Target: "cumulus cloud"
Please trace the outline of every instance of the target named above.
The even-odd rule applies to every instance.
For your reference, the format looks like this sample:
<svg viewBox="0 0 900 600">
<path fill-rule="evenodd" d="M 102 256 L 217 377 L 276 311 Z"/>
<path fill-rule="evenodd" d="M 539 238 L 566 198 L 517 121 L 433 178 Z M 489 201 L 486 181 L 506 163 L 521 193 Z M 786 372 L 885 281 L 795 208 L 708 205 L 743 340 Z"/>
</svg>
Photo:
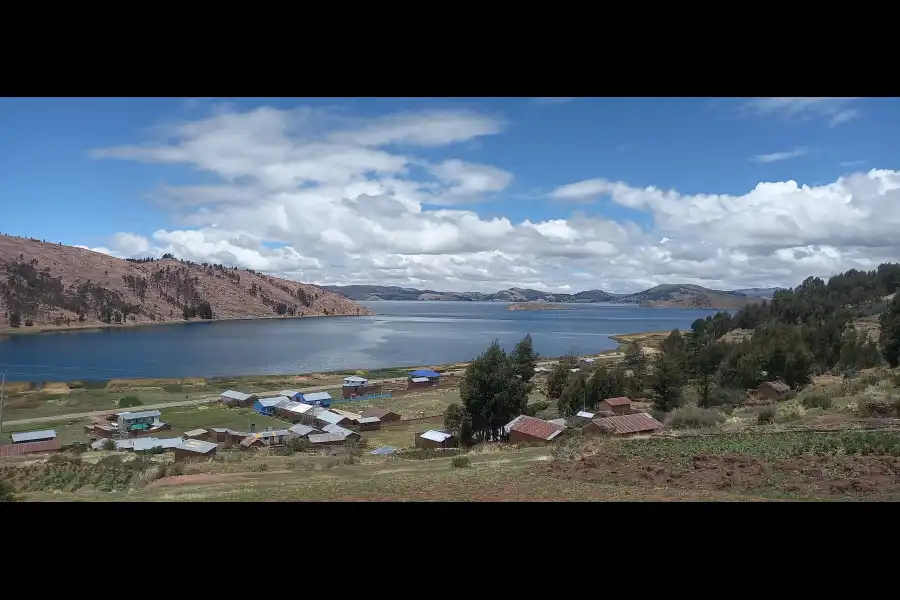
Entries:
<svg viewBox="0 0 900 600">
<path fill-rule="evenodd" d="M 825 120 L 831 127 L 853 120 L 861 115 L 861 111 L 853 105 L 861 98 L 855 97 L 766 97 L 752 99 L 742 103 L 739 108 L 744 114 L 751 115 L 777 116 L 786 120 Z"/>
<path fill-rule="evenodd" d="M 741 195 L 693 194 L 596 178 L 565 184 L 548 194 L 554 200 L 589 203 L 600 199 L 647 214 L 650 226 L 574 212 L 565 218 L 516 220 L 495 212 L 473 210 L 473 202 L 487 202 L 510 187 L 514 175 L 494 166 L 468 161 L 458 155 L 435 159 L 435 151 L 465 152 L 463 142 L 502 133 L 507 124 L 496 116 L 464 111 L 440 111 L 395 114 L 364 121 L 315 109 L 280 110 L 261 108 L 247 112 L 221 110 L 208 118 L 155 128 L 153 139 L 145 143 L 93 150 L 94 157 L 187 165 L 217 177 L 217 183 L 188 186 L 165 186 L 152 191 L 152 198 L 172 214 L 180 226 L 144 237 L 138 231 L 117 234 L 100 250 L 118 256 L 159 256 L 167 251 L 186 259 L 238 265 L 320 285 L 362 283 L 411 286 L 454 291 L 490 291 L 515 286 L 552 290 L 599 289 L 628 292 L 663 283 L 682 282 L 721 288 L 795 285 L 809 274 L 824 276 L 850 268 L 870 268 L 900 252 L 899 172 L 879 170 L 853 174 L 813 188 L 793 181 L 761 183 Z"/>
</svg>

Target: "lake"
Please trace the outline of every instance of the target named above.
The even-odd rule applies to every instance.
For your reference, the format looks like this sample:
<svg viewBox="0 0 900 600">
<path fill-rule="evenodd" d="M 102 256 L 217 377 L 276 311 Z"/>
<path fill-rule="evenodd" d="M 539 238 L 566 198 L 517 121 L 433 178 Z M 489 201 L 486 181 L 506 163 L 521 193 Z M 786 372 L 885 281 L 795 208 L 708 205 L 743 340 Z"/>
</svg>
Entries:
<svg viewBox="0 0 900 600">
<path fill-rule="evenodd" d="M 537 352 L 544 356 L 560 356 L 570 351 L 580 354 L 595 353 L 617 347 L 609 335 L 688 328 L 694 320 L 716 313 L 709 310 L 652 308 L 611 304 L 569 304 L 571 310 L 507 311 L 505 302 L 382 301 L 361 303 L 375 311 L 376 316 L 200 322 L 132 328 L 61 332 L 0 338 L 0 369 L 7 369 L 7 381 L 67 381 L 83 379 L 198 377 L 317 372 L 416 365 L 434 365 L 469 360 L 481 353 L 495 337 L 507 350 L 526 334 L 531 332 Z"/>
</svg>

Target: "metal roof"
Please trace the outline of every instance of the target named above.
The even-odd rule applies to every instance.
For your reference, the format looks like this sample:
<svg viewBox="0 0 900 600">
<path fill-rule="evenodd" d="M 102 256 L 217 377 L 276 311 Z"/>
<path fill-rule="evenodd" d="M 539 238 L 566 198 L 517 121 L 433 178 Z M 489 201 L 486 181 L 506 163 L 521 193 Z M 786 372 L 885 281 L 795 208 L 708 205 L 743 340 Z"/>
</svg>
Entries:
<svg viewBox="0 0 900 600">
<path fill-rule="evenodd" d="M 331 433 L 340 435 L 346 438 L 346 437 L 355 433 L 351 430 L 338 426 L 339 425 L 328 424 L 321 429 L 326 433 Z"/>
<path fill-rule="evenodd" d="M 132 449 L 135 439 L 123 439 L 121 440 L 114 440 L 116 450 L 123 450 Z M 153 438 L 147 438 L 150 439 L 155 439 Z"/>
<path fill-rule="evenodd" d="M 596 414 L 588 412 L 584 411 L 580 411 L 574 416 L 583 418 L 592 419 L 596 416 L 594 415 Z"/>
<path fill-rule="evenodd" d="M 150 450 L 156 447 L 161 447 L 164 449 L 171 449 L 181 444 L 184 440 L 180 437 L 175 438 L 134 438 L 132 445 L 134 451 L 141 451 Z"/>
<path fill-rule="evenodd" d="M 431 380 L 427 377 L 414 377 L 410 379 L 412 380 L 410 381 L 417 383 L 429 382 Z"/>
<path fill-rule="evenodd" d="M 372 416 L 374 417 L 361 417 L 356 421 L 361 424 L 376 423 L 380 423 L 382 419 Z"/>
<path fill-rule="evenodd" d="M 612 398 L 608 398 L 603 401 L 612 406 L 627 406 L 631 404 L 631 400 L 627 397 L 616 397 Z"/>
<path fill-rule="evenodd" d="M 194 452 L 202 454 L 206 454 L 217 448 L 218 444 L 211 442 L 196 440 L 187 440 L 175 447 L 176 449 Z"/>
<path fill-rule="evenodd" d="M 298 395 L 302 395 L 302 392 L 297 390 L 283 390 L 279 392 L 280 395 L 292 398 L 296 397 Z"/>
<path fill-rule="evenodd" d="M 384 446 L 374 450 L 369 453 L 372 455 L 388 455 L 396 453 L 396 449 L 392 447 L 388 446 Z"/>
<path fill-rule="evenodd" d="M 594 358 L 590 358 L 586 357 L 579 360 L 582 362 L 591 363 L 595 362 L 595 359 Z"/>
<path fill-rule="evenodd" d="M 561 433 L 564 428 L 554 423 L 525 415 L 521 415 L 507 425 L 507 431 L 514 431 L 549 441 L 553 439 Z"/>
<path fill-rule="evenodd" d="M 331 400 L 332 399 L 331 395 L 327 392 L 315 392 L 303 394 L 303 399 L 308 402 L 313 401 Z"/>
<path fill-rule="evenodd" d="M 452 437 L 452 433 L 436 430 L 429 430 L 420 435 L 422 438 L 437 442 L 443 442 Z"/>
<path fill-rule="evenodd" d="M 289 402 L 288 398 L 284 396 L 277 396 L 277 397 L 261 399 L 256 401 L 263 407 L 272 408 L 278 405 L 283 402 Z"/>
<path fill-rule="evenodd" d="M 154 417 L 159 418 L 161 415 L 160 411 L 156 410 L 147 410 L 149 411 L 126 412 L 117 414 L 119 417 L 125 420 L 132 420 L 141 418 Z"/>
<path fill-rule="evenodd" d="M 353 383 L 367 383 L 368 381 L 367 379 L 359 376 L 351 376 L 344 378 L 344 382 Z"/>
<path fill-rule="evenodd" d="M 245 401 L 253 397 L 253 395 L 232 390 L 227 390 L 222 392 L 220 396 L 222 397 L 231 399 L 239 401 Z"/>
<path fill-rule="evenodd" d="M 330 424 L 337 424 L 346 419 L 344 416 L 329 410 L 326 410 L 316 415 L 316 418 Z"/>
<path fill-rule="evenodd" d="M 263 443 L 261 439 L 254 436 L 248 436 L 243 439 L 240 443 L 241 446 L 250 447 L 258 442 Z"/>
<path fill-rule="evenodd" d="M 410 377 L 424 377 L 429 378 L 440 377 L 441 375 L 434 370 L 426 369 L 419 369 L 421 370 L 416 370 L 409 373 Z"/>
<path fill-rule="evenodd" d="M 218 433 L 229 433 L 231 429 L 225 428 L 210 428 L 211 431 Z"/>
<path fill-rule="evenodd" d="M 775 391 L 779 393 L 785 393 L 790 391 L 790 387 L 780 381 L 769 381 L 771 382 L 766 382 L 761 385 L 769 386 Z"/>
<path fill-rule="evenodd" d="M 185 432 L 184 436 L 189 437 L 194 437 L 202 435 L 208 433 L 206 429 L 198 428 L 200 429 L 196 429 Z"/>
<path fill-rule="evenodd" d="M 396 412 L 381 408 L 370 407 L 363 409 L 362 414 L 363 418 L 370 417 L 376 417 L 380 419 L 387 415 L 391 414 L 395 414 L 400 415 Z"/>
<path fill-rule="evenodd" d="M 281 407 L 282 409 L 299 414 L 304 414 L 314 408 L 312 405 L 299 402 L 294 402 Z"/>
<path fill-rule="evenodd" d="M 357 420 L 363 417 L 360 414 L 331 407 L 330 411 L 346 417 L 352 420 Z"/>
<path fill-rule="evenodd" d="M 57 433 L 53 430 L 41 430 L 37 431 L 25 432 L 11 434 L 12 443 L 22 443 L 47 440 L 57 438 Z"/>
<path fill-rule="evenodd" d="M 15 444 L 10 444 L 0 445 L 0 457 L 6 457 L 32 453 L 49 452 L 60 450 L 61 446 L 58 438 L 50 440 Z"/>
<path fill-rule="evenodd" d="M 617 434 L 625 434 L 643 432 L 651 432 L 664 428 L 663 424 L 658 421 L 647 413 L 636 413 L 636 414 L 608 417 L 594 420 L 595 423 L 603 427 L 609 427 Z"/>
<path fill-rule="evenodd" d="M 319 443 L 338 442 L 343 441 L 346 439 L 345 437 L 335 433 L 324 433 L 322 434 L 314 434 L 309 436 L 308 438 L 311 443 Z"/>
<path fill-rule="evenodd" d="M 318 429 L 302 424 L 295 424 L 287 430 L 294 434 L 302 437 L 319 431 Z"/>
<path fill-rule="evenodd" d="M 289 433 L 289 430 L 285 429 L 280 429 L 282 430 L 277 430 L 257 432 L 251 435 L 257 438 L 283 437 Z"/>
</svg>

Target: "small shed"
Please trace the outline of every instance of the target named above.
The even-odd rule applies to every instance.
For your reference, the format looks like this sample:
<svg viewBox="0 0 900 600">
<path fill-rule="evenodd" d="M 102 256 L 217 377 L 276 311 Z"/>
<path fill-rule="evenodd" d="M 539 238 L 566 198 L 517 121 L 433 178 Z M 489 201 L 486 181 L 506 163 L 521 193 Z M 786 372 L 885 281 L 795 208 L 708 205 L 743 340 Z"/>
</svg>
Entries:
<svg viewBox="0 0 900 600">
<path fill-rule="evenodd" d="M 757 391 L 759 397 L 767 399 L 781 399 L 790 393 L 790 387 L 780 381 L 769 381 L 758 386 Z"/>
<path fill-rule="evenodd" d="M 312 434 L 322 433 L 321 431 L 313 427 L 306 425 L 298 423 L 289 428 L 288 431 L 290 434 L 299 437 L 306 437 Z"/>
<path fill-rule="evenodd" d="M 316 392 L 306 393 L 301 396 L 304 403 L 314 406 L 330 407 L 332 400 L 331 395 L 327 392 Z"/>
<path fill-rule="evenodd" d="M 209 431 L 211 440 L 216 442 L 225 443 L 229 442 L 229 434 L 230 430 L 227 428 L 210 428 Z"/>
<path fill-rule="evenodd" d="M 418 448 L 428 449 L 449 448 L 457 447 L 457 439 L 449 432 L 437 430 L 429 430 L 415 437 L 415 446 Z"/>
<path fill-rule="evenodd" d="M 606 432 L 619 437 L 631 437 L 637 435 L 646 435 L 654 433 L 663 429 L 664 425 L 647 413 L 636 413 L 634 414 L 624 415 L 595 419 L 582 428 L 583 433 L 602 433 Z"/>
<path fill-rule="evenodd" d="M 218 444 L 216 443 L 194 439 L 190 439 L 183 442 L 174 448 L 174 457 L 175 461 L 182 461 L 208 458 L 216 454 Z"/>
<path fill-rule="evenodd" d="M 132 440 L 131 449 L 136 452 L 143 451 L 149 451 L 155 448 L 161 448 L 165 451 L 173 451 L 175 447 L 179 445 L 183 442 L 183 438 L 179 437 L 171 438 L 157 438 L 150 437 L 146 438 L 136 438 Z"/>
<path fill-rule="evenodd" d="M 581 418 L 587 419 L 590 420 L 594 419 L 595 415 L 594 413 L 584 411 L 580 411 L 574 416 Z"/>
<path fill-rule="evenodd" d="M 557 424 L 530 416 L 524 415 L 520 415 L 507 424 L 504 428 L 508 435 L 510 443 L 533 442 L 548 442 L 554 440 L 563 432 L 565 428 Z"/>
<path fill-rule="evenodd" d="M 358 433 L 349 429 L 336 425 L 327 425 L 322 428 L 324 433 L 336 434 L 342 436 L 343 439 L 350 441 L 359 441 L 362 436 Z"/>
<path fill-rule="evenodd" d="M 53 430 L 41 430 L 37 431 L 16 433 L 12 433 L 10 437 L 13 444 L 44 442 L 57 439 L 57 433 Z"/>
<path fill-rule="evenodd" d="M 359 431 L 377 430 L 381 428 L 381 420 L 377 417 L 361 417 L 356 421 Z"/>
<path fill-rule="evenodd" d="M 220 401 L 224 404 L 232 406 L 241 406 L 245 407 L 252 406 L 254 402 L 259 398 L 255 395 L 231 390 L 227 390 L 220 395 Z"/>
<path fill-rule="evenodd" d="M 366 418 L 369 417 L 377 417 L 382 423 L 387 422 L 398 421 L 402 419 L 400 414 L 387 409 L 371 407 L 363 409 L 361 413 L 362 417 Z"/>
<path fill-rule="evenodd" d="M 311 444 L 315 446 L 334 446 L 343 445 L 347 438 L 335 433 L 323 433 L 321 434 L 314 434 L 309 436 L 308 438 Z"/>
<path fill-rule="evenodd" d="M 598 406 L 598 410 L 601 412 L 610 412 L 616 415 L 626 415 L 631 413 L 631 400 L 627 397 L 615 397 L 613 398 L 608 398 L 601 401 Z"/>
<path fill-rule="evenodd" d="M 318 424 L 323 426 L 328 425 L 338 425 L 342 427 L 348 427 L 353 424 L 352 419 L 337 413 L 330 410 L 325 410 L 316 415 L 315 419 Z"/>
<path fill-rule="evenodd" d="M 311 405 L 299 402 L 289 402 L 285 404 L 276 406 L 275 410 L 275 414 L 292 422 L 300 421 L 307 412 L 314 407 Z"/>
<path fill-rule="evenodd" d="M 435 383 L 439 381 L 441 377 L 441 374 L 433 370 L 429 369 L 419 369 L 409 373 L 409 379 L 420 378 L 426 378 L 435 382 Z"/>
<path fill-rule="evenodd" d="M 283 396 L 278 396 L 271 398 L 262 398 L 258 399 L 254 402 L 253 409 L 260 414 L 268 416 L 274 415 L 276 407 L 283 404 L 286 405 L 291 401 L 287 397 Z"/>
<path fill-rule="evenodd" d="M 568 428 L 568 424 L 565 418 L 559 418 L 557 419 L 552 419 L 547 422 L 549 422 L 558 425 L 564 429 Z"/>
<path fill-rule="evenodd" d="M 243 450 L 257 449 L 265 447 L 264 441 L 254 435 L 247 435 L 239 444 L 240 449 Z"/>
<path fill-rule="evenodd" d="M 184 437 L 191 439 L 200 440 L 208 440 L 210 436 L 210 432 L 205 429 L 200 428 L 185 432 Z"/>
<path fill-rule="evenodd" d="M 358 413 L 353 412 L 335 408 L 329 408 L 330 411 L 345 417 L 352 421 L 356 421 L 363 417 Z"/>
</svg>

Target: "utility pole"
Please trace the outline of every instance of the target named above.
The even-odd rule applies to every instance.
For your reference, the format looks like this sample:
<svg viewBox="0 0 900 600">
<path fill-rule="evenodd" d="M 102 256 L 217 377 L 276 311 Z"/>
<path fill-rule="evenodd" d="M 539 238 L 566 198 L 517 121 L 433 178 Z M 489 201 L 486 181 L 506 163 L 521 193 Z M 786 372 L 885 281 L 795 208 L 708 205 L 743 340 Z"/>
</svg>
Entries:
<svg viewBox="0 0 900 600">
<path fill-rule="evenodd" d="M 2 426 L 3 422 L 2 417 L 4 396 L 5 380 L 5 376 L 6 372 L 4 369 L 0 374 L 0 444 L 4 443 L 3 442 L 2 433 Z"/>
</svg>

